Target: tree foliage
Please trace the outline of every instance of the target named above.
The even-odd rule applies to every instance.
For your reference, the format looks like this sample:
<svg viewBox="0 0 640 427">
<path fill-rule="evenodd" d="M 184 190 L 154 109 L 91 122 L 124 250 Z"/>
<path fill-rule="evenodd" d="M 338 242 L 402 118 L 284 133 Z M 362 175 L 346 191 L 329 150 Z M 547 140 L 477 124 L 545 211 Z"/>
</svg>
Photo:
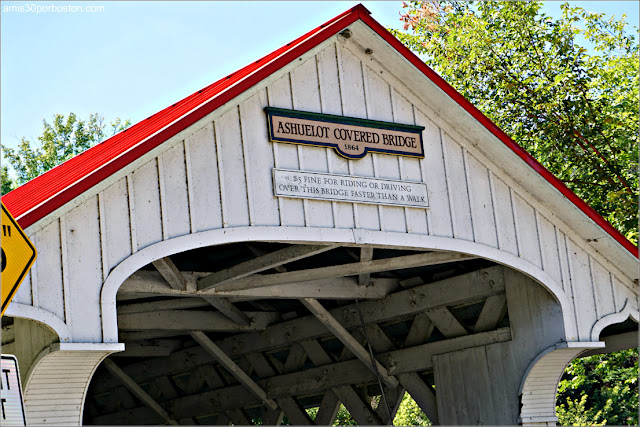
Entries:
<svg viewBox="0 0 640 427">
<path fill-rule="evenodd" d="M 15 149 L 2 144 L 3 155 L 9 162 L 17 177 L 15 182 L 11 179 L 8 167 L 3 164 L 2 171 L 2 195 L 6 193 L 17 186 L 21 185 L 71 158 L 103 140 L 107 134 L 104 118 L 98 114 L 91 114 L 87 120 L 78 119 L 74 113 L 70 113 L 66 118 L 61 114 L 54 114 L 51 124 L 43 119 L 43 133 L 38 138 L 37 146 L 33 147 L 32 142 L 23 137 Z M 118 117 L 110 126 L 111 135 L 127 128 L 131 124 L 129 120 L 123 121 Z"/>
<path fill-rule="evenodd" d="M 469 2 L 431 1 L 404 3 L 404 31 L 390 30 L 407 46 L 422 56 L 427 64 L 591 206 L 636 244 L 638 236 L 638 46 L 635 36 L 625 33 L 625 20 L 606 19 L 603 14 L 594 14 L 565 3 L 561 6 L 562 17 L 554 19 L 541 13 L 541 2 Z M 559 388 L 557 414 L 563 424 L 638 424 L 638 349 L 626 351 L 574 360 L 565 371 Z"/>
<path fill-rule="evenodd" d="M 581 8 L 562 4 L 562 18 L 553 19 L 541 12 L 541 2 L 434 2 L 404 4 L 407 12 L 402 16 L 408 33 L 395 31 L 395 35 L 410 48 L 424 56 L 426 63 L 568 186 L 573 191 L 633 241 L 637 241 L 638 183 L 637 162 L 638 126 L 638 44 L 633 35 L 625 34 L 625 20 L 605 19 L 604 14 L 590 13 Z M 581 38 L 593 45 L 593 54 L 582 45 Z"/>
</svg>

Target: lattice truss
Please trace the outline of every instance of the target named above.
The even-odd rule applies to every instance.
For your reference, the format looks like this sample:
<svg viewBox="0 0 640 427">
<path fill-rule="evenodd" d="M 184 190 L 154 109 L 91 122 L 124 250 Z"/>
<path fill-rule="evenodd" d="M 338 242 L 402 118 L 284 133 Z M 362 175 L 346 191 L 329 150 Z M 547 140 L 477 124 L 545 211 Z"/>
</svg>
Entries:
<svg viewBox="0 0 640 427">
<path fill-rule="evenodd" d="M 389 424 L 407 391 L 435 424 L 438 418 L 432 355 L 511 340 L 502 267 L 464 254 L 398 250 L 383 248 L 244 243 L 199 249 L 160 259 L 137 272 L 125 281 L 118 294 L 119 341 L 126 343 L 126 350 L 105 360 L 96 373 L 89 388 L 84 411 L 84 424 L 281 424 L 285 418 L 292 424 L 332 424 L 341 402 L 359 424 Z"/>
</svg>

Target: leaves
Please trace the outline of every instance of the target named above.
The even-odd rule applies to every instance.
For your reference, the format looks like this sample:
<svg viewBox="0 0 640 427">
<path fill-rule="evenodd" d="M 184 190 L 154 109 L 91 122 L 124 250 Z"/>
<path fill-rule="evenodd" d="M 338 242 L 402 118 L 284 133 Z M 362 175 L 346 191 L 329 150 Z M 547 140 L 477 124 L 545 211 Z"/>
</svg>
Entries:
<svg viewBox="0 0 640 427">
<path fill-rule="evenodd" d="M 18 179 L 14 183 L 9 176 L 9 172 L 3 165 L 2 178 L 2 194 L 5 194 L 16 186 L 21 185 L 60 164 L 100 142 L 105 138 L 105 127 L 104 118 L 96 113 L 89 116 L 88 120 L 80 120 L 73 112 L 66 117 L 61 114 L 54 114 L 51 124 L 43 119 L 43 133 L 38 138 L 37 147 L 32 147 L 32 142 L 23 137 L 15 150 L 2 144 L 3 156 L 9 161 Z M 130 121 L 118 118 L 110 124 L 112 135 L 130 126 Z"/>
</svg>

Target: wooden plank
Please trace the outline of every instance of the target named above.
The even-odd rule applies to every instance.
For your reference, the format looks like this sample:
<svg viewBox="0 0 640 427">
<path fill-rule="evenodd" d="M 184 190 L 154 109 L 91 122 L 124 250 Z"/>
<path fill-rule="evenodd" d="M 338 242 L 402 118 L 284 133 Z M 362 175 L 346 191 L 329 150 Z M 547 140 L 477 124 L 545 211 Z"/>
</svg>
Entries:
<svg viewBox="0 0 640 427">
<path fill-rule="evenodd" d="M 436 307 L 438 308 L 428 309 L 425 312 L 433 322 L 440 332 L 447 338 L 453 338 L 465 335 L 469 334 L 468 333 L 464 326 L 456 319 L 447 307 Z"/>
<path fill-rule="evenodd" d="M 163 237 L 162 232 L 161 213 L 157 163 L 157 159 L 153 159 L 144 165 L 135 170 L 132 174 L 133 199 L 135 208 L 134 213 L 135 229 L 136 251 L 154 243 L 161 241 Z"/>
<path fill-rule="evenodd" d="M 181 273 L 169 257 L 163 257 L 165 258 L 158 259 L 152 262 L 152 263 L 165 280 L 173 289 L 182 290 L 186 290 L 186 281 Z"/>
<path fill-rule="evenodd" d="M 29 238 L 37 249 L 38 253 L 37 261 L 32 267 L 32 276 L 36 278 L 36 282 L 44 282 L 42 283 L 37 283 L 33 286 L 38 288 L 39 298 L 39 307 L 54 314 L 64 320 L 64 305 L 62 275 L 62 258 L 61 253 L 59 221 L 52 221 L 52 222 Z M 3 342 L 5 339 L 3 329 Z"/>
<path fill-rule="evenodd" d="M 118 300 L 121 301 L 152 296 L 202 297 L 207 296 L 226 297 L 233 301 L 261 298 L 296 299 L 304 297 L 311 297 L 323 299 L 378 299 L 384 297 L 398 286 L 398 279 L 391 279 L 375 278 L 370 281 L 370 287 L 361 287 L 357 285 L 357 279 L 344 277 L 313 280 L 304 282 L 270 286 L 266 287 L 225 291 L 214 289 L 206 291 L 196 291 L 190 288 L 184 291 L 176 290 L 168 287 L 160 275 L 156 272 L 140 270 L 125 280 L 118 293 Z M 197 274 L 190 272 L 182 272 L 186 275 Z"/>
<path fill-rule="evenodd" d="M 360 250 L 360 261 L 363 262 L 371 261 L 373 258 L 373 247 L 361 247 Z M 358 275 L 358 286 L 368 286 L 370 281 L 370 273 L 364 273 Z"/>
<path fill-rule="evenodd" d="M 493 205 L 490 182 L 487 168 L 465 149 L 464 153 L 467 176 L 467 183 L 470 191 L 469 196 L 475 241 L 493 247 L 498 247 L 496 226 Z"/>
<path fill-rule="evenodd" d="M 507 308 L 506 301 L 506 293 L 489 297 L 485 302 L 479 317 L 474 327 L 474 332 L 482 332 L 494 329 L 504 316 Z"/>
<path fill-rule="evenodd" d="M 398 383 L 396 379 L 389 375 L 388 371 L 375 359 L 372 361 L 370 355 L 360 343 L 356 341 L 340 323 L 315 299 L 306 298 L 301 300 L 301 302 L 346 346 L 351 350 L 354 355 L 373 372 L 379 375 L 386 384 L 391 387 L 397 387 Z"/>
<path fill-rule="evenodd" d="M 513 192 L 513 203 L 514 215 L 518 239 L 519 253 L 521 257 L 529 261 L 542 269 L 542 263 L 540 246 L 534 208 L 530 205 L 521 197 L 517 193 Z"/>
<path fill-rule="evenodd" d="M 130 224 L 127 187 L 127 182 L 126 178 L 122 178 L 102 192 L 100 197 L 104 205 L 104 213 L 101 213 L 101 219 L 105 224 L 105 232 L 102 238 L 105 242 L 107 263 L 106 274 L 108 272 L 131 254 L 130 235 Z M 41 255 L 44 251 L 39 249 L 38 263 L 41 263 Z"/>
<path fill-rule="evenodd" d="M 199 298 L 174 298 L 168 300 L 148 302 L 144 303 L 135 303 L 123 305 L 118 305 L 117 310 L 118 314 L 127 314 L 149 312 L 159 311 L 164 310 L 193 308 L 206 307 L 210 305 L 209 303 Z"/>
<path fill-rule="evenodd" d="M 221 364 L 241 383 L 247 388 L 266 405 L 270 408 L 274 410 L 277 408 L 276 402 L 268 398 L 264 390 L 259 386 L 236 364 L 210 339 L 201 331 L 193 331 L 189 334 Z"/>
<path fill-rule="evenodd" d="M 106 359 L 101 363 L 114 375 L 137 397 L 147 406 L 153 410 L 159 415 L 168 423 L 172 425 L 178 425 L 174 418 L 166 411 L 146 392 L 110 359 Z"/>
<path fill-rule="evenodd" d="M 118 315 L 118 323 L 120 331 L 137 330 L 156 330 L 161 327 L 167 330 L 186 330 L 195 331 L 199 330 L 216 331 L 229 331 L 264 330 L 266 326 L 279 318 L 279 313 L 250 312 L 244 313 L 250 318 L 254 318 L 253 322 L 246 326 L 242 326 L 231 320 L 225 315 L 219 312 L 188 310 L 166 310 L 158 312 L 150 312 Z"/>
<path fill-rule="evenodd" d="M 504 251 L 516 255 L 518 254 L 518 250 L 516 234 L 510 190 L 493 172 L 489 171 L 489 175 L 492 195 L 492 201 L 494 209 L 494 215 L 499 248 Z"/>
<path fill-rule="evenodd" d="M 334 249 L 336 245 L 293 245 L 286 248 L 272 252 L 267 254 L 214 273 L 210 275 L 198 279 L 197 284 L 198 290 L 205 290 L 219 286 L 223 284 L 243 278 L 247 276 L 267 270 L 292 262 L 316 255 Z"/>
<path fill-rule="evenodd" d="M 251 320 L 248 316 L 236 307 L 228 300 L 226 298 L 213 296 L 202 296 L 202 298 L 213 306 L 230 319 L 239 325 L 244 326 L 250 326 Z"/>
<path fill-rule="evenodd" d="M 464 149 L 449 135 L 443 133 L 442 143 L 446 177 L 453 228 L 453 237 L 465 240 L 473 241 L 474 239 L 468 191 L 463 153 Z"/>
<path fill-rule="evenodd" d="M 251 421 L 242 409 L 238 408 L 226 411 L 225 414 L 231 421 L 235 425 L 252 425 Z"/>
<path fill-rule="evenodd" d="M 223 216 L 223 227 L 246 226 L 250 225 L 249 218 L 246 178 L 238 109 L 235 108 L 226 113 L 215 121 L 218 151 L 218 162 L 221 185 L 220 190 L 222 198 Z"/>
<path fill-rule="evenodd" d="M 191 229 L 189 209 L 190 210 L 187 185 L 187 180 L 185 164 L 185 149 L 184 144 L 180 142 L 164 152 L 158 158 L 159 170 L 163 171 L 160 179 L 160 187 L 162 191 L 161 203 L 163 224 L 163 233 L 165 239 L 171 238 L 190 233 Z"/>
<path fill-rule="evenodd" d="M 280 225 L 280 216 L 278 206 L 278 198 L 274 197 L 273 191 L 272 172 L 274 165 L 274 157 L 271 143 L 267 143 L 268 139 L 268 130 L 265 124 L 265 118 L 263 109 L 267 104 L 267 95 L 266 90 L 262 89 L 240 104 L 240 115 L 245 161 L 245 166 L 250 175 L 249 199 L 251 203 L 251 225 L 269 225 L 276 226 Z"/>
<path fill-rule="evenodd" d="M 214 137 L 214 128 L 213 123 L 208 123 L 204 127 L 185 138 L 185 148 L 187 163 L 187 174 L 189 183 L 189 199 L 192 227 L 194 232 L 222 227 L 222 219 L 220 191 L 211 191 L 211 188 L 219 188 L 219 166 L 217 160 L 217 149 Z"/>
<path fill-rule="evenodd" d="M 431 335 L 435 326 L 426 313 L 418 313 L 414 318 L 404 343 L 404 347 L 409 347 L 425 343 Z"/>
<path fill-rule="evenodd" d="M 358 425 L 380 425 L 384 423 L 382 421 L 378 416 L 376 412 L 372 410 L 370 406 L 366 404 L 351 386 L 341 386 L 333 389 L 334 392 L 347 409 Z"/>
<path fill-rule="evenodd" d="M 351 263 L 333 266 L 266 275 L 257 275 L 244 278 L 216 288 L 222 290 L 237 290 L 269 286 L 335 277 L 340 277 L 368 273 L 372 273 L 389 270 L 402 269 L 453 262 L 476 258 L 471 255 L 457 253 L 437 252 L 429 252 L 420 254 L 403 256 L 356 263 Z"/>
<path fill-rule="evenodd" d="M 180 340 L 160 340 L 156 344 L 128 342 L 126 344 L 125 351 L 116 353 L 115 353 L 110 357 L 166 357 L 182 346 Z"/>
<path fill-rule="evenodd" d="M 328 390 L 323 397 L 317 412 L 314 422 L 317 425 L 333 425 L 335 419 L 339 410 L 340 406 L 340 401 L 332 390 Z"/>
<path fill-rule="evenodd" d="M 310 425 L 314 424 L 306 412 L 294 398 L 290 397 L 283 397 L 277 399 L 277 403 L 283 410 L 289 419 L 292 425 Z"/>
</svg>

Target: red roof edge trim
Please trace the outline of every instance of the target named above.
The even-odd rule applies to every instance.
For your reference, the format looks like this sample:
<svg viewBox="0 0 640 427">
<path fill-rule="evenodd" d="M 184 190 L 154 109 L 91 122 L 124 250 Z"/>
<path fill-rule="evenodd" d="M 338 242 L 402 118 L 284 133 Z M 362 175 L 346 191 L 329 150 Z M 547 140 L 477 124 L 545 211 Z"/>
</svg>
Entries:
<svg viewBox="0 0 640 427">
<path fill-rule="evenodd" d="M 639 254 L 638 247 L 631 242 L 618 230 L 607 221 L 596 211 L 574 193 L 559 179 L 548 170 L 523 148 L 512 139 L 469 101 L 458 92 L 440 76 L 428 66 L 416 55 L 396 38 L 384 27 L 368 15 L 362 15 L 361 19 L 386 41 L 432 81 L 502 142 L 512 150 L 591 219 L 608 233 L 620 244 L 637 258 Z"/>
</svg>

